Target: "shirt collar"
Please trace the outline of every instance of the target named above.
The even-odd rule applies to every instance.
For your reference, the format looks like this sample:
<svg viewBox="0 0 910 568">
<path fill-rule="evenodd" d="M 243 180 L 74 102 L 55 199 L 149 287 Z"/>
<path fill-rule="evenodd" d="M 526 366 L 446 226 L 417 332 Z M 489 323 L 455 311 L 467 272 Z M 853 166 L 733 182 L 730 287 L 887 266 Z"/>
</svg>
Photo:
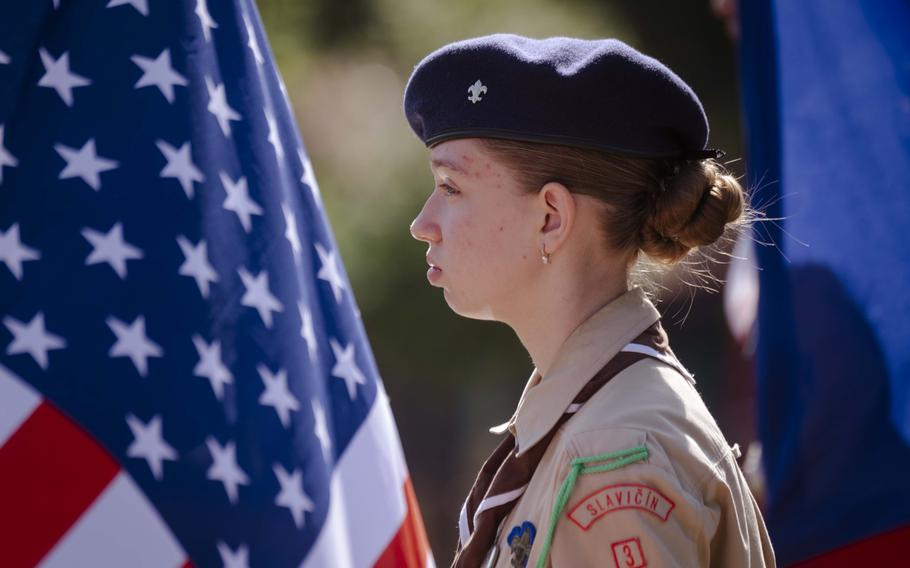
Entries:
<svg viewBox="0 0 910 568">
<path fill-rule="evenodd" d="M 641 289 L 636 287 L 602 307 L 574 330 L 560 348 L 548 373 L 544 377 L 535 369 L 528 380 L 514 415 L 508 423 L 490 429 L 495 433 L 501 433 L 508 429 L 515 436 L 518 453 L 523 453 L 532 447 L 549 432 L 587 382 L 613 358 L 623 347 L 659 319 L 660 315 Z"/>
</svg>

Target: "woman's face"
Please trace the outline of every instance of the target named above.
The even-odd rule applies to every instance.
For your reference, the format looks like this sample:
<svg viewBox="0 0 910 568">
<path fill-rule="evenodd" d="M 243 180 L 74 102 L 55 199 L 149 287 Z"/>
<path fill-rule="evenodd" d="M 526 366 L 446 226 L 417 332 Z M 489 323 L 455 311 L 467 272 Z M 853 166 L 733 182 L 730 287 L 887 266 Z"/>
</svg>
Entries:
<svg viewBox="0 0 910 568">
<path fill-rule="evenodd" d="M 427 276 L 431 284 L 443 289 L 446 302 L 457 314 L 478 319 L 504 319 L 512 310 L 520 309 L 523 290 L 532 280 L 540 262 L 538 250 L 543 218 L 535 204 L 534 195 L 522 191 L 510 170 L 487 155 L 477 139 L 459 139 L 441 143 L 432 149 L 430 159 L 436 186 L 411 226 L 412 237 L 428 244 L 427 260 L 430 265 Z"/>
</svg>

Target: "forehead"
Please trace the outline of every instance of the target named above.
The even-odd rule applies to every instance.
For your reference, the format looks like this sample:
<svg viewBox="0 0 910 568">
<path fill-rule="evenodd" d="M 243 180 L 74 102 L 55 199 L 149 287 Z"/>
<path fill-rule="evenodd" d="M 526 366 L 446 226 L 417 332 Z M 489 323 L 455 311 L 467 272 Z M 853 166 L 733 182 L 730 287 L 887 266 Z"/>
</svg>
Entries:
<svg viewBox="0 0 910 568">
<path fill-rule="evenodd" d="M 457 139 L 443 142 L 433 147 L 430 153 L 430 167 L 435 171 L 442 171 L 446 170 L 469 175 L 485 168 L 488 169 L 493 166 L 492 160 L 483 150 L 481 143 L 476 139 Z"/>
</svg>

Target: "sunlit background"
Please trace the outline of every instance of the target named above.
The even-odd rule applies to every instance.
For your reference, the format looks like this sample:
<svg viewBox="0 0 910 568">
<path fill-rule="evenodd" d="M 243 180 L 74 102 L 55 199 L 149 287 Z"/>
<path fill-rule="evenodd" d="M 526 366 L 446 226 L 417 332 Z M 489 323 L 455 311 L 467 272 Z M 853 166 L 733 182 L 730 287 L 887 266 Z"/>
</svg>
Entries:
<svg viewBox="0 0 910 568">
<path fill-rule="evenodd" d="M 499 440 L 486 429 L 509 418 L 533 366 L 515 335 L 503 325 L 461 319 L 449 311 L 440 292 L 426 282 L 425 245 L 412 240 L 407 229 L 433 185 L 425 148 L 410 131 L 402 111 L 403 88 L 414 65 L 431 51 L 451 41 L 496 32 L 512 32 L 537 37 L 564 35 L 591 38 L 615 37 L 666 63 L 694 88 L 702 100 L 712 126 L 709 146 L 725 149 L 731 170 L 742 174 L 739 96 L 734 45 L 707 0 L 667 1 L 507 0 L 498 1 L 382 0 L 258 0 L 258 5 L 277 61 L 284 78 L 339 246 L 394 410 L 415 487 L 438 565 L 448 565 L 455 545 L 457 512 L 478 468 Z M 698 387 L 729 440 L 744 446 L 754 437 L 753 384 L 751 369 L 725 327 L 720 294 L 697 292 L 672 280 L 660 306 L 675 351 L 696 376 Z M 720 277 L 724 266 L 714 267 Z"/>
</svg>

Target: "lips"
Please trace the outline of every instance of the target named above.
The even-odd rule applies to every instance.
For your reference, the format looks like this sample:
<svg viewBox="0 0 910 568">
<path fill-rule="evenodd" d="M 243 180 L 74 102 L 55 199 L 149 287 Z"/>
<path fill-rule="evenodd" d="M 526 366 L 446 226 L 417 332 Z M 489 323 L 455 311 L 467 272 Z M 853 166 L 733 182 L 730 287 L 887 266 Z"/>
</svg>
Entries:
<svg viewBox="0 0 910 568">
<path fill-rule="evenodd" d="M 435 261 L 428 256 L 427 259 L 429 266 L 427 273 L 427 277 L 430 283 L 436 283 L 442 275 L 442 269 L 435 262 Z"/>
</svg>

